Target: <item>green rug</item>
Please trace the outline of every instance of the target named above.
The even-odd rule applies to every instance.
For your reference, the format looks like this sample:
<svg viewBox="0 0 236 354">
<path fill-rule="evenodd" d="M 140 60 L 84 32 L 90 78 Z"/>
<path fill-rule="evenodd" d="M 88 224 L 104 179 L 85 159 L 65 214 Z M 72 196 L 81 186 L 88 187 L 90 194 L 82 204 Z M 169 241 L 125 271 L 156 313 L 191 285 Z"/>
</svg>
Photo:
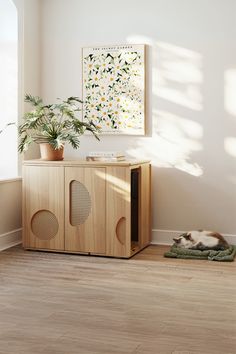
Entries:
<svg viewBox="0 0 236 354">
<path fill-rule="evenodd" d="M 206 250 L 202 251 L 200 250 L 196 250 L 186 249 L 178 247 L 174 244 L 169 251 L 164 254 L 165 257 L 171 258 L 192 259 L 201 259 L 215 261 L 223 261 L 228 262 L 233 261 L 236 254 L 236 246 L 231 245 L 228 249 L 219 251 L 213 250 Z"/>
</svg>

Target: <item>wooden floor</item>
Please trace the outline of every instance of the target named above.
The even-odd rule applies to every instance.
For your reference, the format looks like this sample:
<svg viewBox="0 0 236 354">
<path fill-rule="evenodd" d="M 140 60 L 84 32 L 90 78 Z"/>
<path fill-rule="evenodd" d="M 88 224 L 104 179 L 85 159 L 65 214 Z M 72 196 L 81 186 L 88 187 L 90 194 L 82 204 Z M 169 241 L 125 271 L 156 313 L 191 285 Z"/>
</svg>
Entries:
<svg viewBox="0 0 236 354">
<path fill-rule="evenodd" d="M 207 261 L 164 259 L 163 254 L 167 247 L 150 246 L 129 260 L 23 251 L 19 246 L 0 253 L 0 354 L 159 354 L 236 354 L 236 263 L 220 263 Z"/>
</svg>

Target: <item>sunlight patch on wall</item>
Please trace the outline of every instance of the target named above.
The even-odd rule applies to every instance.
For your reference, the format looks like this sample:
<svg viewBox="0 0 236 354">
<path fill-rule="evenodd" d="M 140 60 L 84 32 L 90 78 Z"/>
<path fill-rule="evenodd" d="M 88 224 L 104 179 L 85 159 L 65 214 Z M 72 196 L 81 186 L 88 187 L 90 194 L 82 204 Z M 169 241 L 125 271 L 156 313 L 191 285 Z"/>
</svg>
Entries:
<svg viewBox="0 0 236 354">
<path fill-rule="evenodd" d="M 153 74 L 153 93 L 159 97 L 187 108 L 198 111 L 202 110 L 203 106 L 203 99 L 201 91 L 201 86 L 203 82 L 202 65 L 202 56 L 195 52 L 179 47 L 161 42 L 157 42 L 153 49 L 153 59 L 154 63 Z"/>
<path fill-rule="evenodd" d="M 234 137 L 226 137 L 224 140 L 224 148 L 225 150 L 230 156 L 235 157 L 236 157 L 236 138 Z"/>
<path fill-rule="evenodd" d="M 199 166 L 197 162 L 193 162 L 191 156 L 192 153 L 201 151 L 203 147 L 200 141 L 203 135 L 203 128 L 199 123 L 191 121 L 185 118 L 174 115 L 164 111 L 153 111 L 154 125 L 153 130 L 154 132 L 152 137 L 148 137 L 137 141 L 135 148 L 131 148 L 127 152 L 131 157 L 144 159 L 151 158 L 153 166 L 169 168 L 172 167 L 194 176 L 201 176 L 203 173 L 203 169 Z"/>
<path fill-rule="evenodd" d="M 127 37 L 127 43 L 143 43 L 149 45 L 148 59 L 152 68 L 152 93 L 156 96 L 161 98 L 169 102 L 177 104 L 181 107 L 187 108 L 196 111 L 201 111 L 203 107 L 202 85 L 204 80 L 202 70 L 202 55 L 192 50 L 161 41 L 145 36 L 133 34 Z M 199 123 L 184 117 L 181 117 L 164 110 L 152 110 L 152 117 L 153 125 L 152 129 L 153 133 L 152 137 L 145 137 L 136 141 L 135 146 L 127 151 L 130 156 L 141 159 L 151 158 L 153 166 L 169 168 L 175 168 L 194 176 L 201 176 L 203 173 L 203 169 L 193 158 L 193 154 L 203 150 L 202 140 L 203 136 L 203 127 Z"/>
<path fill-rule="evenodd" d="M 202 55 L 194 51 L 185 48 L 161 41 L 158 41 L 146 36 L 138 35 L 131 35 L 127 37 L 127 43 L 143 43 L 149 45 L 152 49 L 152 80 L 153 84 L 152 86 L 153 94 L 164 99 L 190 109 L 197 111 L 201 111 L 203 108 L 203 103 L 202 86 L 203 82 L 202 63 Z"/>
<path fill-rule="evenodd" d="M 230 70 L 226 70 L 224 76 L 225 84 L 224 101 L 224 105 L 225 109 L 228 113 L 233 115 L 236 116 L 236 101 L 235 97 L 236 89 L 236 69 L 228 69 Z"/>
<path fill-rule="evenodd" d="M 126 39 L 128 43 L 133 44 L 140 44 L 140 43 L 152 46 L 156 43 L 155 42 L 151 37 L 143 36 L 145 35 L 141 35 L 131 34 L 133 35 L 129 35 Z"/>
</svg>

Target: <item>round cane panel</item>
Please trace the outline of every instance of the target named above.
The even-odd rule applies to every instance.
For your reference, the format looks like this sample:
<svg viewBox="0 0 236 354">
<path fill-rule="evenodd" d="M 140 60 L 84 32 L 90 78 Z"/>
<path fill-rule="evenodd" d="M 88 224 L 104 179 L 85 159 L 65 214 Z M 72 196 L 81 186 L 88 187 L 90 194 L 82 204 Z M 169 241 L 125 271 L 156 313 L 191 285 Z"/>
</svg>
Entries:
<svg viewBox="0 0 236 354">
<path fill-rule="evenodd" d="M 34 214 L 31 220 L 31 229 L 34 235 L 41 240 L 50 240 L 54 238 L 58 232 L 59 226 L 58 220 L 54 214 L 48 210 L 40 210 Z"/>
</svg>

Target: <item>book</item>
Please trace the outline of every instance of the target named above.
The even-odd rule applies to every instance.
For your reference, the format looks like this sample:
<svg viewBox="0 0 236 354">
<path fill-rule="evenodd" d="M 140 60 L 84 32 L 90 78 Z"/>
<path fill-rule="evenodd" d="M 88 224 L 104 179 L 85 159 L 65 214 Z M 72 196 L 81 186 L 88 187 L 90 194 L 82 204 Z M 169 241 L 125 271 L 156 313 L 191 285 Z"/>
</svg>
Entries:
<svg viewBox="0 0 236 354">
<path fill-rule="evenodd" d="M 126 161 L 125 156 L 112 157 L 96 156 L 87 156 L 86 159 L 88 161 L 95 161 L 100 162 L 98 161 L 105 162 L 113 162 Z"/>
<path fill-rule="evenodd" d="M 91 151 L 93 152 L 88 152 L 90 153 L 86 156 L 93 157 L 112 157 L 110 158 L 115 157 L 124 157 L 124 153 L 123 153 L 119 151 Z"/>
</svg>

